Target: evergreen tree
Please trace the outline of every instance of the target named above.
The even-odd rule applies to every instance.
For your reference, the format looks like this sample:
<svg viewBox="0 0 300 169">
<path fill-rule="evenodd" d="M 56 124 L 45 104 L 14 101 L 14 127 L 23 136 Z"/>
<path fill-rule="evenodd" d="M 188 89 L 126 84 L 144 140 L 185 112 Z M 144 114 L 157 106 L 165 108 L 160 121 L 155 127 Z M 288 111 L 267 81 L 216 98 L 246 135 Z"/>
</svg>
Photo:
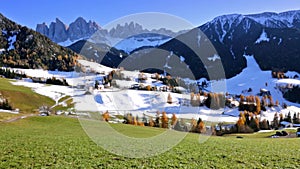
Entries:
<svg viewBox="0 0 300 169">
<path fill-rule="evenodd" d="M 286 118 L 285 117 L 285 121 L 292 123 L 290 122 L 292 122 L 291 113 L 289 111 L 288 114 Z"/>
<path fill-rule="evenodd" d="M 171 125 L 174 127 L 177 122 L 177 118 L 175 114 L 173 112 L 171 120 Z"/>
<path fill-rule="evenodd" d="M 260 129 L 264 130 L 268 130 L 269 128 L 269 127 L 268 123 L 266 119 L 264 119 L 260 124 Z"/>
<path fill-rule="evenodd" d="M 179 122 L 178 121 L 175 123 L 174 130 L 180 131 L 183 131 L 183 129 Z"/>
</svg>

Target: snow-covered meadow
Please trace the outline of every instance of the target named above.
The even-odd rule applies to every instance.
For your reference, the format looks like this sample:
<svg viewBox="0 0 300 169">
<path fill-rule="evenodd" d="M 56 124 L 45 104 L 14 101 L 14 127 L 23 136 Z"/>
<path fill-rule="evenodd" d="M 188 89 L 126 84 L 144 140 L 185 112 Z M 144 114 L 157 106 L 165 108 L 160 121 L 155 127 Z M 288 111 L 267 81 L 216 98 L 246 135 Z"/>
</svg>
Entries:
<svg viewBox="0 0 300 169">
<path fill-rule="evenodd" d="M 20 72 L 27 74 L 27 76 L 49 78 L 53 77 L 64 78 L 72 87 L 34 83 L 29 79 L 20 80 L 12 83 L 15 85 L 20 85 L 29 87 L 36 92 L 49 97 L 56 101 L 65 96 L 71 96 L 75 104 L 75 109 L 79 112 L 88 112 L 86 111 L 101 112 L 107 111 L 117 114 L 121 114 L 130 113 L 141 116 L 144 114 L 151 116 L 155 116 L 157 111 L 166 111 L 170 118 L 173 112 L 180 118 L 201 118 L 208 121 L 229 122 L 233 122 L 237 121 L 239 113 L 238 108 L 228 108 L 217 110 L 212 110 L 205 107 L 193 107 L 189 104 L 183 103 L 191 97 L 188 93 L 178 94 L 178 93 L 155 91 L 145 91 L 128 89 L 131 85 L 138 84 L 137 79 L 139 72 L 131 71 L 122 71 L 127 80 L 115 80 L 119 88 L 112 88 L 97 90 L 90 90 L 94 84 L 94 80 L 104 75 L 99 75 L 88 73 L 49 71 L 34 69 L 14 69 Z M 287 79 L 279 80 L 271 77 L 271 71 L 261 71 L 253 56 L 245 56 L 247 60 L 247 67 L 241 73 L 234 77 L 225 81 L 226 90 L 222 92 L 227 92 L 231 94 L 256 95 L 262 88 L 270 91 L 274 101 L 278 100 L 281 104 L 285 103 L 290 106 L 285 110 L 280 106 L 272 108 L 267 108 L 267 111 L 261 113 L 260 118 L 264 119 L 272 120 L 276 112 L 287 114 L 289 111 L 294 112 L 300 112 L 299 104 L 289 102 L 283 98 L 282 93 L 276 88 L 277 84 L 287 83 L 300 84 L 300 79 Z M 96 63 L 81 60 L 80 63 L 91 71 L 103 72 L 107 75 L 112 69 Z M 146 86 L 154 84 L 150 74 L 145 73 L 144 75 L 149 78 L 142 83 Z M 220 84 L 217 81 L 211 81 L 207 90 L 211 90 L 213 86 Z M 172 104 L 167 103 L 167 98 L 170 93 L 172 100 Z M 287 75 L 290 76 L 299 75 L 297 72 L 288 72 Z M 77 88 L 78 85 L 85 85 L 88 84 L 89 88 Z M 163 84 L 156 82 L 158 86 Z M 251 88 L 251 92 L 246 91 Z M 85 93 L 89 90 L 90 94 Z M 222 86 L 225 83 L 220 83 Z"/>
</svg>

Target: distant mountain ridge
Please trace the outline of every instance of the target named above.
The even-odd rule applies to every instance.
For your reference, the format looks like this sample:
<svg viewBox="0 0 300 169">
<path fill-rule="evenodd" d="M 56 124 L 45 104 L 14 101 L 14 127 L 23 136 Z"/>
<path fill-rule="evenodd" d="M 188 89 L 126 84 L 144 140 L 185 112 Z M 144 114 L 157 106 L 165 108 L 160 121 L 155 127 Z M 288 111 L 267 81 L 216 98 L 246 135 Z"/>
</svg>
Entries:
<svg viewBox="0 0 300 169">
<path fill-rule="evenodd" d="M 90 38 L 97 32 L 97 43 L 106 43 L 109 45 L 114 45 L 114 42 L 133 36 L 147 33 L 148 34 L 159 34 L 171 37 L 174 37 L 183 32 L 174 32 L 170 30 L 163 28 L 158 29 L 148 30 L 144 28 L 140 24 L 132 22 L 121 25 L 119 24 L 115 27 L 109 30 L 101 28 L 96 22 L 92 21 L 87 21 L 81 17 L 79 17 L 73 22 L 69 25 L 65 25 L 62 21 L 60 21 L 57 17 L 55 22 L 51 22 L 49 27 L 44 23 L 36 25 L 36 31 L 41 33 L 45 35 L 51 39 L 51 40 L 64 46 L 68 46 L 75 42 L 79 40 L 86 40 Z"/>
<path fill-rule="evenodd" d="M 126 58 L 127 62 L 131 62 L 130 66 L 134 71 L 136 65 L 132 62 L 145 63 L 145 58 L 158 57 L 170 57 L 170 53 L 184 59 L 179 63 L 187 66 L 193 73 L 197 79 L 203 77 L 209 77 L 207 70 L 214 70 L 220 61 L 224 68 L 225 72 L 226 78 L 230 78 L 241 72 L 247 65 L 244 55 L 253 55 L 262 70 L 293 71 L 300 72 L 300 50 L 299 46 L 300 42 L 300 10 L 297 11 L 290 11 L 279 13 L 264 12 L 266 13 L 246 15 L 236 14 L 219 16 L 208 22 L 192 30 L 177 36 L 177 38 L 173 38 L 158 46 L 143 51 L 144 47 L 136 48 L 133 55 L 137 58 L 124 56 L 120 57 L 121 51 L 116 50 L 108 55 L 98 57 L 92 52 L 93 58 L 97 57 L 100 62 L 102 61 L 104 65 L 112 67 L 118 67 L 121 62 Z M 207 44 L 207 40 L 215 47 L 216 53 L 202 56 L 202 62 L 195 52 L 188 47 L 192 45 L 196 50 L 204 49 L 202 44 Z M 110 32 L 106 32 L 110 37 L 125 36 L 122 32 L 126 30 L 120 25 L 118 28 Z M 186 72 L 186 68 L 176 69 L 171 60 L 163 69 L 170 69 L 168 71 L 172 71 L 171 69 Z M 138 30 L 142 28 L 133 24 L 127 24 L 127 28 L 133 27 Z M 166 53 L 160 53 L 154 48 L 163 49 Z M 201 37 L 199 32 L 204 33 Z M 184 43 L 190 44 L 188 46 Z M 78 47 L 77 51 L 80 51 Z"/>
<path fill-rule="evenodd" d="M 81 17 L 79 17 L 73 22 L 68 26 L 67 26 L 61 21 L 60 21 L 57 17 L 55 22 L 51 22 L 50 26 L 48 27 L 45 23 L 39 24 L 36 27 L 36 31 L 41 33 L 45 35 L 51 39 L 53 41 L 57 43 L 67 41 L 68 39 L 72 41 L 79 39 L 84 38 L 90 37 L 92 35 L 97 31 L 101 29 L 101 27 L 96 23 L 91 21 L 87 22 Z"/>
<path fill-rule="evenodd" d="M 161 49 L 167 52 L 160 52 L 156 49 L 153 49 L 141 52 L 135 49 L 134 57 L 126 58 L 127 62 L 131 62 L 128 68 L 133 70 L 137 69 L 138 64 L 134 64 L 134 62 L 139 63 L 151 62 L 144 59 L 156 57 L 161 58 L 170 57 L 170 53 L 184 59 L 185 64 L 174 61 L 177 65 L 173 65 L 171 60 L 164 69 L 171 72 L 177 70 L 176 74 L 183 75 L 188 70 L 185 68 L 176 68 L 176 66 L 186 66 L 192 71 L 196 79 L 203 77 L 210 78 L 207 71 L 214 72 L 215 69 L 221 65 L 217 64 L 220 60 L 224 69 L 226 78 L 233 77 L 242 71 L 247 65 L 244 55 L 253 55 L 262 70 L 289 71 L 295 71 L 300 72 L 300 50 L 299 46 L 300 42 L 300 32 L 299 28 L 300 18 L 300 11 L 287 11 L 289 12 L 277 13 L 264 12 L 266 13 L 247 15 L 235 14 L 219 16 L 211 21 L 178 36 L 155 48 Z M 191 47 L 200 53 L 206 50 L 205 47 L 209 47 L 207 42 L 211 42 L 217 53 L 204 54 L 201 56 L 202 60 L 200 60 L 198 54 L 189 47 Z M 113 57 L 110 57 L 111 63 L 106 66 L 117 67 L 120 61 L 113 63 Z M 219 78 L 217 73 L 213 73 Z"/>
</svg>

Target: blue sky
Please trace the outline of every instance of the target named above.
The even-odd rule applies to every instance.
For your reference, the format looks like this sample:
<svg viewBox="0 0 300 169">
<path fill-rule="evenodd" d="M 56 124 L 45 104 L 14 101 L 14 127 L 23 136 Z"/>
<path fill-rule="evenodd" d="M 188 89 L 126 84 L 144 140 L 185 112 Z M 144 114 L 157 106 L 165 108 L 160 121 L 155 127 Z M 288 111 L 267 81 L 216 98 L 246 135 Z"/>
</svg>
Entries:
<svg viewBox="0 0 300 169">
<path fill-rule="evenodd" d="M 81 16 L 88 20 L 95 20 L 100 26 L 105 25 L 114 20 L 127 15 L 144 12 L 161 12 L 171 14 L 185 19 L 194 25 L 198 26 L 210 20 L 219 15 L 236 13 L 245 14 L 259 13 L 268 11 L 271 12 L 281 12 L 289 10 L 300 10 L 300 0 L 219 0 L 0 0 L 0 13 L 21 24 L 34 29 L 37 23 L 45 22 L 49 25 L 56 18 L 60 18 L 64 23 L 68 24 L 75 20 L 77 17 Z"/>
</svg>

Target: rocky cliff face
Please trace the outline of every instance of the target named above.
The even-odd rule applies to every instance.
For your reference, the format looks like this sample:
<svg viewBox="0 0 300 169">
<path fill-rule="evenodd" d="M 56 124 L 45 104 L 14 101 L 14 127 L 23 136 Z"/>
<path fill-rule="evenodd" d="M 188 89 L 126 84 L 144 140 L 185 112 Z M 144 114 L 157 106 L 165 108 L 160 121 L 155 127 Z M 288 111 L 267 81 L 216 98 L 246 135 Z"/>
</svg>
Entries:
<svg viewBox="0 0 300 169">
<path fill-rule="evenodd" d="M 52 22 L 49 27 L 49 32 L 48 37 L 54 41 L 56 42 L 61 41 L 66 41 L 68 39 L 67 28 L 65 24 L 57 18 L 56 21 L 57 22 Z"/>
<path fill-rule="evenodd" d="M 114 44 L 115 41 L 119 39 L 125 39 L 129 37 L 138 35 L 143 34 L 158 34 L 165 35 L 170 37 L 174 37 L 179 34 L 183 33 L 182 31 L 178 32 L 174 32 L 170 30 L 163 28 L 156 30 L 157 29 L 150 30 L 144 29 L 140 24 L 132 22 L 121 25 L 119 24 L 115 27 L 109 30 L 101 28 L 96 22 L 90 21 L 88 22 L 81 17 L 79 17 L 73 22 L 68 26 L 67 26 L 58 19 L 54 22 L 51 23 L 49 27 L 44 23 L 36 26 L 36 31 L 41 33 L 47 36 L 53 41 L 57 43 L 61 43 L 70 40 L 68 41 L 74 42 L 78 40 L 87 39 L 91 38 L 92 35 L 96 37 L 97 43 L 101 43 Z M 67 44 L 70 45 L 72 44 Z"/>
<path fill-rule="evenodd" d="M 87 22 L 81 17 L 77 19 L 68 26 L 67 26 L 61 21 L 57 18 L 56 21 L 51 23 L 49 27 L 44 23 L 42 24 L 38 24 L 36 27 L 36 31 L 41 33 L 45 35 L 51 39 L 53 41 L 57 43 L 66 41 L 68 40 L 73 41 L 84 38 L 88 38 L 89 37 L 96 32 L 96 31 L 101 29 L 100 26 L 99 27 L 97 23 L 91 21 Z"/>
</svg>

